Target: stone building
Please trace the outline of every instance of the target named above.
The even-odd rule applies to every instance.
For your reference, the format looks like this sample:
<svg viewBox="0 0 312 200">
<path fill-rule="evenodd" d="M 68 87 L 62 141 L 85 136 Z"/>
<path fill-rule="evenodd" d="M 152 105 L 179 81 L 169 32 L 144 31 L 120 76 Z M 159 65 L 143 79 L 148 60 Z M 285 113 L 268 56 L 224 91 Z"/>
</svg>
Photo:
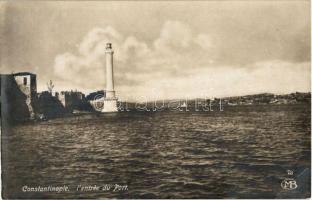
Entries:
<svg viewBox="0 0 312 200">
<path fill-rule="evenodd" d="M 35 115 L 35 108 L 37 100 L 37 86 L 36 75 L 32 73 L 28 72 L 19 72 L 21 73 L 16 73 L 13 75 L 16 82 L 19 88 L 26 96 L 26 104 L 28 108 L 30 114 L 30 118 L 32 118 L 33 119 Z"/>
<path fill-rule="evenodd" d="M 21 73 L 9 74 L 1 74 L 1 82 L 0 86 L 1 90 L 0 92 L 1 96 L 0 98 L 1 102 L 1 116 L 14 121 L 18 121 L 30 119 L 34 119 L 35 117 L 37 98 L 37 88 L 36 75 L 32 73 L 28 72 L 19 72 Z"/>
<path fill-rule="evenodd" d="M 38 93 L 37 98 L 38 96 L 38 114 L 43 117 L 46 118 L 53 118 L 63 116 L 67 112 L 66 110 L 60 101 L 57 97 L 52 95 L 51 93 L 47 91 L 43 91 L 43 92 Z"/>
<path fill-rule="evenodd" d="M 67 111 L 71 112 L 75 110 L 90 110 L 90 106 L 86 99 L 84 94 L 82 92 L 76 91 L 61 91 L 60 93 L 56 93 L 56 96 L 63 106 Z"/>
</svg>

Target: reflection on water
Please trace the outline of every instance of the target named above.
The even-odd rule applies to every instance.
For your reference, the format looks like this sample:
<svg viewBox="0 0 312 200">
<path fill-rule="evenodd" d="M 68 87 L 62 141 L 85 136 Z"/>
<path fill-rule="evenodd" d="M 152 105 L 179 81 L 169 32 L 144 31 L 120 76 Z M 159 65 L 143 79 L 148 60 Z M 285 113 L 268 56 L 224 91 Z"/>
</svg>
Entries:
<svg viewBox="0 0 312 200">
<path fill-rule="evenodd" d="M 101 197 L 116 198 L 242 198 L 306 197 L 310 195 L 310 181 L 310 110 L 309 106 L 262 106 L 226 108 L 224 112 L 171 112 L 141 113 L 93 114 L 53 120 L 32 124 L 26 124 L 15 127 L 1 139 L 9 146 L 3 152 L 5 190 L 9 197 L 40 198 L 97 198 Z M 128 191 L 116 192 L 109 191 L 93 192 L 76 192 L 77 185 L 100 185 L 116 183 L 122 185 L 128 185 Z M 67 185 L 71 188 L 69 192 L 59 194 L 51 193 L 23 193 L 21 189 L 23 185 L 34 186 L 56 186 Z M 293 170 L 298 186 L 296 190 L 286 191 L 281 188 L 280 183 L 287 175 L 286 170 Z"/>
</svg>

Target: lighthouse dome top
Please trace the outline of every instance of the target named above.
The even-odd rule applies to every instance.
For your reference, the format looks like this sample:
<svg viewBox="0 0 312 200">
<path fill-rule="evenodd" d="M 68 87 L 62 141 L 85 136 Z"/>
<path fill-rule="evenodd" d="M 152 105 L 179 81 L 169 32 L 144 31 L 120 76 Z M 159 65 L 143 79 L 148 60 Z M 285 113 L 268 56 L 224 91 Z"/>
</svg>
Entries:
<svg viewBox="0 0 312 200">
<path fill-rule="evenodd" d="M 112 43 L 106 43 L 106 49 L 112 49 Z"/>
</svg>

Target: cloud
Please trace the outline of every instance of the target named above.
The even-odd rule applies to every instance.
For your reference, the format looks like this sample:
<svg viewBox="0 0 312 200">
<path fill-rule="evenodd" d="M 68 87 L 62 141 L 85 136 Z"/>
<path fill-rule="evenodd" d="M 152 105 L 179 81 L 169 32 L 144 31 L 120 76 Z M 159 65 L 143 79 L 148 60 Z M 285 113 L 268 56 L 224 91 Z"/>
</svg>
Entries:
<svg viewBox="0 0 312 200">
<path fill-rule="evenodd" d="M 277 94 L 283 94 L 296 91 L 305 92 L 310 91 L 310 63 L 291 63 L 275 60 L 273 61 L 261 62 L 253 64 L 250 68 L 235 68 L 228 66 L 224 66 L 194 69 L 188 71 L 188 76 L 171 76 L 168 74 L 156 74 L 139 87 L 133 90 L 131 85 L 120 87 L 119 92 L 125 94 L 126 94 L 125 99 L 145 100 L 146 99 L 162 99 L 185 98 L 195 98 L 200 97 L 204 98 L 234 96 L 269 92 Z"/>
<path fill-rule="evenodd" d="M 113 44 L 114 52 L 114 63 L 115 83 L 118 96 L 122 99 L 135 99 L 139 97 L 144 99 L 163 98 L 179 98 L 187 96 L 191 98 L 207 96 L 224 96 L 266 92 L 285 93 L 295 91 L 309 91 L 309 63 L 294 63 L 278 60 L 274 60 L 252 63 L 248 66 L 241 67 L 225 66 L 215 63 L 215 59 L 220 57 L 220 52 L 212 36 L 206 33 L 196 33 L 190 26 L 179 21 L 166 21 L 160 30 L 159 36 L 151 42 L 142 41 L 134 36 L 126 36 L 110 26 L 103 28 L 94 28 L 84 37 L 78 47 L 76 54 L 68 52 L 56 56 L 54 64 L 54 75 L 58 77 L 60 88 L 73 87 L 83 91 L 92 91 L 105 88 L 105 47 L 108 42 Z"/>
<path fill-rule="evenodd" d="M 190 27 L 178 21 L 168 21 L 166 22 L 165 22 L 162 29 L 160 33 L 160 38 L 156 39 L 154 43 L 155 49 L 161 52 L 168 53 L 175 52 L 175 50 L 180 49 L 185 49 L 190 46 L 191 41 L 192 43 L 192 35 Z"/>
<path fill-rule="evenodd" d="M 119 41 L 122 40 L 123 36 L 113 28 L 109 26 L 104 29 L 100 28 L 95 28 L 88 33 L 82 41 L 80 45 L 79 46 L 79 51 L 82 55 L 87 57 L 100 54 L 104 54 L 103 53 L 102 51 L 106 44 L 105 42 L 110 41 L 114 43 Z"/>
<path fill-rule="evenodd" d="M 56 56 L 54 66 L 54 72 L 60 79 L 75 83 L 82 87 L 91 86 L 87 89 L 103 86 L 105 70 L 104 64 L 105 48 L 107 42 L 113 43 L 113 47 L 115 51 L 114 56 L 117 82 L 125 83 L 137 80 L 126 74 L 143 74 L 147 72 L 152 73 L 162 72 L 173 73 L 182 72 L 184 68 L 192 68 L 192 64 L 196 64 L 201 60 L 197 57 L 194 63 L 192 56 L 206 50 L 209 46 L 209 36 L 204 34 L 194 35 L 188 26 L 178 21 L 167 21 L 161 29 L 159 37 L 154 40 L 153 44 L 149 45 L 145 42 L 140 40 L 133 36 L 125 37 L 115 29 L 109 26 L 105 28 L 95 28 L 86 35 L 78 46 L 78 54 L 74 54 L 69 52 Z"/>
</svg>

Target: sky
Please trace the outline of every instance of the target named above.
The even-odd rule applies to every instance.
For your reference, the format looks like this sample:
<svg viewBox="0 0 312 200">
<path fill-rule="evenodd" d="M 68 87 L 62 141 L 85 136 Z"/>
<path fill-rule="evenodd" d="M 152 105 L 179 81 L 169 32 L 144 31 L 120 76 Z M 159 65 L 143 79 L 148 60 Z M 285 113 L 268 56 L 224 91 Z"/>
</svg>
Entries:
<svg viewBox="0 0 312 200">
<path fill-rule="evenodd" d="M 310 1 L 151 1 L 147 2 L 139 1 L 91 1 L 67 2 L 57 1 L 39 2 L 23 1 L 21 2 L 0 2 L 0 37 L 1 73 L 27 71 L 37 74 L 38 91 L 48 90 L 46 84 L 51 79 L 54 83 L 56 91 L 77 90 L 87 93 L 105 89 L 105 44 L 111 41 L 114 51 L 114 70 L 116 94 L 120 100 L 139 99 L 143 100 L 160 99 L 233 96 L 266 92 L 282 94 L 298 91 L 303 92 L 310 91 L 311 65 L 311 35 Z"/>
</svg>

